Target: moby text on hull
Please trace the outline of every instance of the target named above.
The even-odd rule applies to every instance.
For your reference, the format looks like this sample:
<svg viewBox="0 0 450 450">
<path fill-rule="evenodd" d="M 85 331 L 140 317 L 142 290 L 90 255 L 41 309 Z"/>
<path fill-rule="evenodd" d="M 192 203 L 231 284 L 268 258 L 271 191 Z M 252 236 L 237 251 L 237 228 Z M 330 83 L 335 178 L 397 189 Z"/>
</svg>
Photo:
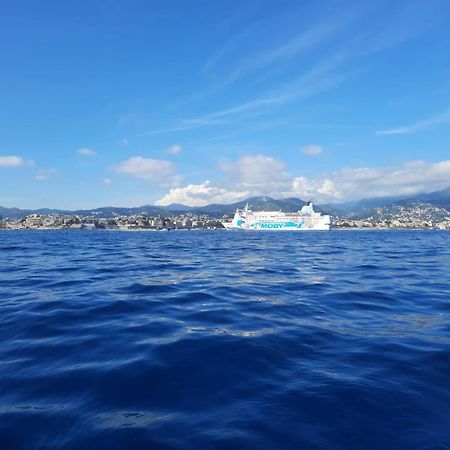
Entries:
<svg viewBox="0 0 450 450">
<path fill-rule="evenodd" d="M 243 209 L 237 209 L 231 222 L 224 222 L 223 224 L 226 229 L 261 230 L 296 231 L 320 230 L 325 231 L 331 229 L 331 217 L 328 215 L 323 215 L 319 212 L 315 212 L 312 203 L 308 202 L 301 210 L 295 213 L 287 213 L 280 211 L 251 211 L 247 206 Z"/>
</svg>

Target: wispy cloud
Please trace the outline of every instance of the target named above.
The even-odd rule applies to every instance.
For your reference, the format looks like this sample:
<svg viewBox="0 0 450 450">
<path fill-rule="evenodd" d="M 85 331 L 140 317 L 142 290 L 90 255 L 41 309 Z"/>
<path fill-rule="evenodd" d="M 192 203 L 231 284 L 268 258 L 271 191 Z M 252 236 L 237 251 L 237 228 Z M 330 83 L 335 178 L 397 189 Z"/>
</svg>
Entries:
<svg viewBox="0 0 450 450">
<path fill-rule="evenodd" d="M 409 40 L 423 33 L 437 25 L 445 16 L 440 17 L 439 11 L 445 4 L 445 0 L 429 0 L 425 1 L 400 2 L 392 5 L 392 9 L 390 14 L 383 14 L 383 20 L 371 21 L 366 25 L 363 34 L 366 34 L 367 50 L 369 53 L 391 48 L 400 45 Z M 375 6 L 378 3 L 373 2 Z"/>
<path fill-rule="evenodd" d="M 302 32 L 279 46 L 258 53 L 244 60 L 229 76 L 225 84 L 229 84 L 243 77 L 266 68 L 272 65 L 277 64 L 297 56 L 303 52 L 307 52 L 315 48 L 329 40 L 348 22 L 349 18 L 340 17 L 326 23 L 318 24 Z"/>
<path fill-rule="evenodd" d="M 241 79 L 251 76 L 254 83 L 256 75 L 259 79 L 273 76 L 272 68 L 276 73 L 281 66 L 288 63 L 303 54 L 305 55 L 322 45 L 326 45 L 352 20 L 357 16 L 358 12 L 354 9 L 351 13 L 345 12 L 333 15 L 328 20 L 310 20 L 300 27 L 301 31 L 278 45 L 248 53 L 243 50 L 245 40 L 258 42 L 258 35 L 252 36 L 253 32 L 266 33 L 267 23 L 263 21 L 256 22 L 242 31 L 236 33 L 206 64 L 203 71 L 208 71 L 214 66 L 226 55 L 238 49 L 239 58 L 231 58 L 238 61 L 232 69 L 226 68 L 223 63 L 220 71 L 226 75 L 204 90 L 195 95 L 193 99 L 200 99 L 216 93 Z M 277 40 L 275 36 L 272 40 Z"/>
<path fill-rule="evenodd" d="M 352 38 L 347 42 L 342 44 L 335 52 L 328 55 L 295 79 L 260 97 L 240 104 L 236 106 L 212 113 L 197 119 L 191 119 L 191 127 L 196 126 L 196 121 L 203 126 L 211 121 L 228 116 L 273 105 L 286 103 L 324 91 L 339 85 L 349 77 L 349 72 L 345 73 L 337 70 L 344 64 L 373 52 L 377 52 L 400 43 L 413 36 L 412 31 L 394 30 L 392 24 L 388 24 L 385 28 L 379 27 L 360 34 Z M 242 66 L 246 68 L 242 73 L 254 66 L 269 64 L 277 60 L 294 54 L 304 47 L 318 45 L 327 35 L 327 30 L 324 25 L 318 32 L 311 31 L 308 39 L 303 35 L 278 48 L 255 57 L 254 62 L 249 62 Z M 340 27 L 330 25 L 328 30 L 329 36 Z M 383 33 L 392 32 L 392 39 L 387 41 L 383 37 Z M 359 69 L 353 68 L 354 73 Z"/>
<path fill-rule="evenodd" d="M 196 119 L 184 119 L 179 121 L 178 124 L 172 127 L 165 128 L 152 130 L 142 134 L 147 136 L 150 135 L 155 135 L 187 130 L 201 127 L 227 123 L 223 120 L 213 120 L 206 118 L 198 118 Z"/>
<path fill-rule="evenodd" d="M 261 25 L 260 21 L 252 24 L 248 26 L 244 29 L 236 32 L 230 33 L 231 37 L 225 44 L 210 57 L 203 67 L 202 70 L 203 73 L 208 73 L 225 57 L 239 47 L 242 42 L 250 38 L 250 37 Z"/>
<path fill-rule="evenodd" d="M 336 75 L 331 72 L 344 61 L 346 57 L 345 52 L 339 51 L 328 57 L 317 64 L 295 79 L 276 88 L 264 96 L 238 105 L 237 106 L 213 113 L 204 117 L 211 119 L 232 115 L 268 106 L 287 103 L 300 98 L 313 95 L 328 89 L 343 81 L 347 76 Z"/>
<path fill-rule="evenodd" d="M 235 106 L 214 112 L 201 117 L 180 120 L 178 124 L 173 127 L 148 131 L 145 135 L 150 135 L 166 133 L 225 123 L 233 116 L 267 107 L 284 104 L 298 99 L 303 97 L 307 97 L 329 89 L 344 81 L 348 75 L 346 74 L 335 75 L 331 73 L 333 69 L 342 63 L 346 58 L 345 52 L 340 51 L 325 59 L 309 70 L 297 78 L 269 92 L 264 96 L 239 104 Z"/>
<path fill-rule="evenodd" d="M 438 115 L 415 123 L 410 125 L 382 130 L 377 131 L 376 134 L 381 135 L 389 135 L 408 134 L 413 133 L 434 127 L 435 126 L 443 124 L 450 123 L 450 110 Z"/>
<path fill-rule="evenodd" d="M 266 110 L 270 107 L 289 103 L 333 88 L 361 71 L 361 61 L 369 54 L 381 51 L 400 44 L 423 31 L 427 27 L 419 21 L 429 8 L 417 8 L 408 4 L 408 8 L 397 8 L 393 11 L 392 18 L 355 27 L 350 34 L 347 26 L 365 13 L 365 22 L 369 20 L 370 15 L 364 7 L 351 12 L 347 11 L 333 15 L 326 20 L 316 18 L 310 27 L 304 26 L 305 30 L 280 44 L 243 57 L 225 79 L 206 89 L 210 94 L 248 75 L 264 72 L 271 67 L 278 68 L 282 63 L 292 60 L 299 61 L 298 55 L 304 54 L 313 54 L 312 50 L 320 49 L 320 54 L 329 53 L 289 82 L 261 93 L 239 104 L 194 118 L 180 119 L 171 126 L 159 129 L 151 130 L 144 134 L 151 135 L 182 131 L 232 122 L 234 117 L 245 113 Z M 222 52 L 227 52 L 235 44 L 233 39 L 205 66 L 208 71 L 221 58 Z M 422 15 L 417 13 L 423 10 L 426 11 Z M 404 26 L 405 21 L 409 26 Z"/>
<path fill-rule="evenodd" d="M 282 64 L 298 58 L 302 55 L 306 55 L 312 51 L 331 43 L 342 48 L 346 46 L 356 54 L 365 54 L 379 51 L 400 44 L 421 32 L 429 26 L 430 13 L 434 11 L 432 0 L 430 0 L 430 5 L 426 6 L 408 4 L 407 7 L 392 8 L 391 16 L 382 21 L 366 22 L 371 15 L 368 11 L 376 9 L 376 7 L 369 8 L 360 6 L 353 7 L 337 14 L 331 12 L 325 20 L 317 17 L 311 17 L 308 21 L 300 22 L 302 31 L 281 43 L 270 48 L 261 49 L 253 53 L 246 54 L 221 82 L 216 83 L 215 88 L 208 88 L 205 92 L 213 93 L 249 75 L 256 73 L 267 72 L 272 67 L 277 68 Z M 264 23 L 260 22 L 234 35 L 216 54 L 212 56 L 205 66 L 203 71 L 208 71 L 221 60 L 223 56 L 238 48 L 237 44 L 257 30 L 261 31 Z M 362 28 L 354 27 L 351 38 L 346 37 L 343 33 L 357 18 L 359 23 L 366 24 Z M 227 72 L 226 67 L 221 67 L 222 72 Z M 242 44 L 238 51 L 242 54 Z"/>
</svg>

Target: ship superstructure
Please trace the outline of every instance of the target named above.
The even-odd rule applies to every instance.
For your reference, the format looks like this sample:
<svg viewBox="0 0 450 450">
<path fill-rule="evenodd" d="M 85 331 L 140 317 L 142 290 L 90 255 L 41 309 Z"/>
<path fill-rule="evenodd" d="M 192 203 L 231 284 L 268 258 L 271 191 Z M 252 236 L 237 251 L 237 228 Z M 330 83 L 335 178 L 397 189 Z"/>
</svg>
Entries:
<svg viewBox="0 0 450 450">
<path fill-rule="evenodd" d="M 331 230 L 331 217 L 328 215 L 323 215 L 319 212 L 315 212 L 313 206 L 312 202 L 308 202 L 302 207 L 300 211 L 294 213 L 290 213 L 279 211 L 253 211 L 249 209 L 248 204 L 242 209 L 237 209 L 231 222 L 223 222 L 224 228 L 231 229 L 258 230 L 293 230 L 297 231 L 310 230 Z"/>
</svg>

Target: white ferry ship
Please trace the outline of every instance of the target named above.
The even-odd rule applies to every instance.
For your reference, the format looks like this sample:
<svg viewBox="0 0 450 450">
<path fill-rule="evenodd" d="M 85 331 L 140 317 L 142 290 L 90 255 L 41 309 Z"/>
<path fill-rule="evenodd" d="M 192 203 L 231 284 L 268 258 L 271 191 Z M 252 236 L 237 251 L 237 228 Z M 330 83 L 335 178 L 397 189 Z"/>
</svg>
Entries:
<svg viewBox="0 0 450 450">
<path fill-rule="evenodd" d="M 288 213 L 280 211 L 251 211 L 247 204 L 244 209 L 237 209 L 231 222 L 224 222 L 223 224 L 226 229 L 263 230 L 292 230 L 296 231 L 313 230 L 330 230 L 332 224 L 330 215 L 323 215 L 319 212 L 315 212 L 313 206 L 312 201 L 303 206 L 301 210 L 295 213 Z"/>
</svg>

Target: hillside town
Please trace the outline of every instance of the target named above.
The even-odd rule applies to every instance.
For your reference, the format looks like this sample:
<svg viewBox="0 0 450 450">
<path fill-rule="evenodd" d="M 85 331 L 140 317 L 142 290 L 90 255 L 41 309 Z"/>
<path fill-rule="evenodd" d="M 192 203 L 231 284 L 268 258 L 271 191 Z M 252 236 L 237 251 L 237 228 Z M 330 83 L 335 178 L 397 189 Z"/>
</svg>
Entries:
<svg viewBox="0 0 450 450">
<path fill-rule="evenodd" d="M 427 229 L 431 230 L 435 229 L 440 230 L 450 230 L 450 219 L 440 221 L 426 220 L 422 220 L 415 218 L 406 218 L 384 219 L 376 219 L 370 218 L 360 219 L 342 218 L 336 217 L 333 222 L 333 228 L 338 229 Z"/>
<path fill-rule="evenodd" d="M 103 217 L 57 214 L 32 214 L 20 219 L 0 219 L 0 228 L 9 230 L 139 230 L 167 231 L 172 230 L 217 230 L 224 229 L 222 222 L 231 219 L 226 215 L 219 218 L 208 215 L 185 214 L 169 216 L 151 216 L 143 214 L 125 216 Z M 401 208 L 397 211 L 388 213 L 380 208 L 375 210 L 371 216 L 364 218 L 333 217 L 333 229 L 427 229 L 450 230 L 450 212 L 437 215 L 426 214 L 420 209 Z"/>
<path fill-rule="evenodd" d="M 450 229 L 450 213 L 447 209 L 428 204 L 421 202 L 414 202 L 407 205 L 395 204 L 383 207 L 375 208 L 363 218 L 335 218 L 334 223 L 334 228 L 360 228 L 401 229 Z"/>
<path fill-rule="evenodd" d="M 54 230 L 58 229 L 69 230 L 175 230 L 218 229 L 223 228 L 221 221 L 208 216 L 184 215 L 169 217 L 158 216 L 154 217 L 143 215 L 122 216 L 107 218 L 102 218 L 87 216 L 53 214 L 49 215 L 33 214 L 20 219 L 12 220 L 6 219 L 0 221 L 0 228 L 12 230 Z"/>
</svg>

